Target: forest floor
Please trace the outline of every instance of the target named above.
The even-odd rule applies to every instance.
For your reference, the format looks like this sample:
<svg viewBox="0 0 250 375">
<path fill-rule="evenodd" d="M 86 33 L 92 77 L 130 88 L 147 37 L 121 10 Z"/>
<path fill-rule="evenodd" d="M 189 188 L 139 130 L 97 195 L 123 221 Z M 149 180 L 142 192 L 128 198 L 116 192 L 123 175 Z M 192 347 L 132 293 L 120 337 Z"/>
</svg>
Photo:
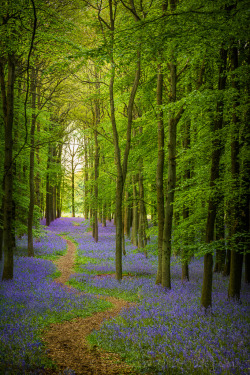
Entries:
<svg viewBox="0 0 250 375">
<path fill-rule="evenodd" d="M 119 356 L 113 353 L 108 353 L 101 350 L 95 346 L 91 348 L 85 338 L 94 330 L 98 330 L 104 321 L 112 318 L 120 313 L 122 309 L 128 309 L 132 304 L 123 300 L 107 296 L 98 298 L 103 298 L 113 304 L 113 308 L 105 311 L 99 312 L 87 318 L 76 318 L 70 321 L 50 325 L 49 329 L 44 332 L 43 338 L 48 352 L 48 356 L 57 364 L 59 370 L 48 370 L 47 374 L 70 373 L 82 375 L 102 375 L 135 374 L 127 364 L 121 362 Z M 76 251 L 76 247 L 73 242 L 67 240 L 68 249 L 66 254 L 58 260 L 54 262 L 61 273 L 60 277 L 54 281 L 64 284 L 68 281 L 73 271 Z M 65 285 L 65 289 L 72 289 L 72 287 Z M 80 293 L 76 289 L 76 293 Z"/>
<path fill-rule="evenodd" d="M 13 280 L 0 281 L 0 375 L 139 375 L 168 374 L 199 375 L 234 374 L 241 375 L 250 374 L 249 349 L 250 317 L 250 286 L 242 281 L 241 303 L 227 300 L 228 279 L 215 272 L 213 276 L 213 310 L 207 315 L 200 307 L 200 298 L 203 276 L 203 258 L 193 258 L 189 265 L 190 281 L 183 283 L 181 279 L 181 261 L 175 254 L 171 260 L 171 271 L 172 289 L 167 291 L 154 283 L 158 265 L 157 250 L 157 236 L 152 235 L 146 249 L 147 255 L 131 244 L 130 240 L 126 238 L 126 253 L 123 257 L 123 277 L 121 283 L 115 279 L 115 227 L 113 222 L 107 222 L 104 228 L 100 222 L 98 227 L 99 241 L 94 242 L 89 221 L 81 218 L 61 218 L 53 221 L 48 228 L 41 222 L 41 234 L 34 241 L 35 257 L 27 257 L 27 235 L 17 239 L 17 246 L 14 258 Z M 0 261 L 0 272 L 3 265 Z"/>
</svg>

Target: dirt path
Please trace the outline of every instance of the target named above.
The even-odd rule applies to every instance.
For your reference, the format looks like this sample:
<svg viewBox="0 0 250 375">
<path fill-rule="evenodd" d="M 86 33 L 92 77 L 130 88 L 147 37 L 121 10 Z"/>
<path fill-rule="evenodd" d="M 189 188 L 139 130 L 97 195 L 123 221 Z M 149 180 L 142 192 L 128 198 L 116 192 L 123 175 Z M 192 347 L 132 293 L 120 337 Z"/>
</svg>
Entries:
<svg viewBox="0 0 250 375">
<path fill-rule="evenodd" d="M 127 364 L 119 363 L 119 357 L 111 353 L 106 353 L 96 348 L 90 349 L 85 337 L 93 330 L 98 330 L 104 320 L 115 316 L 120 313 L 121 309 L 128 308 L 131 306 L 128 302 L 110 297 L 103 297 L 107 300 L 113 303 L 114 307 L 103 312 L 99 312 L 87 318 L 78 318 L 58 324 L 52 324 L 44 334 L 44 339 L 48 352 L 49 357 L 55 361 L 59 367 L 59 371 L 48 371 L 48 374 L 66 374 L 65 369 L 74 370 L 74 374 L 81 375 L 116 375 L 127 374 L 134 375 L 135 373 Z M 71 241 L 67 240 L 68 248 L 67 254 L 55 262 L 62 275 L 54 281 L 61 283 L 65 283 L 73 272 L 76 250 L 75 246 Z"/>
</svg>

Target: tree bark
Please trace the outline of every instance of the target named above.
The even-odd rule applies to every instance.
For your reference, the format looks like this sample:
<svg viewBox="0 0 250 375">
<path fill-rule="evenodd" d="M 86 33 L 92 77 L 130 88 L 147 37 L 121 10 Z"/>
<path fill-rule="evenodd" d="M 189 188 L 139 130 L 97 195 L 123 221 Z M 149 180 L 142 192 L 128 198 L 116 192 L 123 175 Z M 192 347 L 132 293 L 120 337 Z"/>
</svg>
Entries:
<svg viewBox="0 0 250 375">
<path fill-rule="evenodd" d="M 130 199 L 129 192 L 127 191 L 125 191 L 125 200 L 124 215 L 124 234 L 128 237 L 126 238 L 130 238 L 131 219 L 131 212 L 130 214 L 131 209 L 130 202 L 129 197 Z"/>
<path fill-rule="evenodd" d="M 57 178 L 56 195 L 56 218 L 60 218 L 61 216 L 61 193 L 62 175 L 61 161 L 62 155 L 62 146 L 61 142 L 58 146 L 58 150 L 57 159 L 56 159 L 59 170 L 58 175 L 57 173 Z"/>
<path fill-rule="evenodd" d="M 230 245 L 231 250 L 230 273 L 228 292 L 228 297 L 240 300 L 241 281 L 242 275 L 243 254 L 243 250 L 239 248 L 238 244 L 239 240 L 234 238 L 237 234 L 239 237 L 243 229 L 242 216 L 241 218 L 242 205 L 240 191 L 240 163 L 239 159 L 240 155 L 239 135 L 240 131 L 240 121 L 236 111 L 239 104 L 237 98 L 237 101 L 233 103 L 232 127 L 231 156 L 231 173 L 233 182 L 232 186 L 233 198 L 231 202 L 230 219 L 231 226 L 230 231 Z M 238 49 L 233 46 L 231 53 L 231 65 L 233 71 L 238 68 Z M 234 72 L 232 78 L 232 86 L 236 91 L 239 96 L 239 89 Z"/>
<path fill-rule="evenodd" d="M 222 273 L 224 270 L 225 260 L 226 256 L 225 241 L 224 218 L 224 211 L 223 209 L 224 199 L 222 199 L 222 205 L 220 205 L 216 215 L 216 239 L 219 243 L 219 244 L 216 250 L 216 257 L 215 261 L 214 272 Z"/>
<path fill-rule="evenodd" d="M 0 73 L 2 97 L 5 131 L 5 144 L 4 167 L 4 228 L 3 232 L 4 252 L 4 262 L 2 280 L 13 279 L 13 243 L 12 238 L 14 231 L 12 215 L 13 199 L 13 185 L 12 170 L 13 138 L 12 134 L 14 114 L 14 94 L 15 72 L 15 67 L 14 56 L 8 54 L 8 71 L 7 92 L 7 96 L 6 93 L 4 72 L 4 68 L 2 62 L 0 62 Z"/>
<path fill-rule="evenodd" d="M 132 228 L 132 232 L 131 241 L 134 246 L 138 247 L 138 221 L 139 223 L 138 216 L 138 200 L 136 184 L 137 182 L 137 176 L 133 176 L 133 211 Z"/>
<path fill-rule="evenodd" d="M 106 227 L 107 210 L 107 206 L 106 203 L 107 202 L 103 203 L 102 212 L 102 227 Z"/>
<path fill-rule="evenodd" d="M 144 193 L 143 176 L 141 172 L 143 168 L 143 164 L 141 159 L 140 164 L 140 170 L 138 175 L 139 189 L 139 220 L 138 241 L 138 246 L 140 250 L 140 248 L 144 248 L 147 244 L 146 232 L 147 226 L 147 217 L 145 205 L 144 200 Z M 144 253 L 147 258 L 147 252 L 145 249 Z"/>
<path fill-rule="evenodd" d="M 99 166 L 99 153 L 98 134 L 97 129 L 100 122 L 100 103 L 98 98 L 96 98 L 95 103 L 95 128 L 94 132 L 95 148 L 95 160 L 94 162 L 95 176 L 94 197 L 95 195 L 94 212 L 94 220 L 93 224 L 95 228 L 94 233 L 94 238 L 95 242 L 98 242 L 98 188 Z M 100 94 L 100 84 L 96 82 L 96 94 Z M 97 71 L 95 72 L 96 78 L 98 81 L 98 75 Z"/>
<path fill-rule="evenodd" d="M 163 112 L 162 108 L 163 100 L 163 77 L 162 68 L 161 64 L 158 65 L 157 86 L 157 97 L 158 115 L 157 113 L 158 121 L 157 137 L 158 145 L 158 153 L 157 164 L 156 179 L 157 201 L 158 227 L 158 266 L 156 280 L 156 284 L 160 284 L 162 280 L 162 254 L 163 240 L 164 218 L 164 197 L 163 182 L 164 160 L 164 131 Z"/>
<path fill-rule="evenodd" d="M 231 255 L 231 250 L 229 249 L 226 250 L 226 255 L 225 264 L 223 272 L 223 276 L 228 276 L 230 275 L 230 271 Z"/>
<path fill-rule="evenodd" d="M 126 178 L 128 159 L 131 141 L 131 133 L 133 117 L 132 118 L 133 112 L 134 102 L 137 90 L 139 84 L 141 67 L 140 66 L 140 52 L 137 53 L 137 66 L 127 109 L 127 126 L 126 143 L 123 158 L 123 164 L 121 160 L 121 154 L 119 142 L 119 138 L 116 123 L 114 99 L 114 89 L 115 69 L 115 65 L 113 53 L 114 39 L 114 33 L 115 27 L 112 0 L 109 0 L 110 27 L 111 35 L 111 50 L 110 54 L 111 62 L 111 77 L 109 87 L 110 104 L 111 120 L 113 133 L 115 152 L 115 161 L 117 170 L 116 189 L 116 210 L 115 214 L 116 222 L 116 278 L 118 281 L 122 279 L 122 240 L 123 234 L 122 211 L 123 190 Z"/>
<path fill-rule="evenodd" d="M 186 233 L 184 236 L 183 245 L 184 247 L 182 251 L 182 273 L 181 280 L 184 281 L 189 281 L 189 258 L 190 256 L 188 252 L 185 247 L 187 244 L 188 240 L 188 236 Z M 185 131 L 183 145 L 184 150 L 188 150 L 190 147 L 190 122 L 188 119 L 185 125 Z M 184 180 L 188 185 L 188 179 L 189 181 L 191 175 L 189 166 L 185 166 L 184 176 Z M 184 220 L 188 219 L 189 215 L 189 209 L 188 205 L 184 202 L 183 209 L 183 220 Z"/>
<path fill-rule="evenodd" d="M 213 132 L 214 138 L 212 142 L 212 155 L 210 175 L 210 186 L 211 192 L 208 204 L 208 213 L 206 227 L 206 242 L 208 245 L 214 240 L 214 229 L 218 199 L 218 191 L 216 194 L 215 189 L 216 183 L 219 177 L 219 167 L 222 148 L 219 131 L 223 128 L 223 107 L 224 105 L 223 100 L 217 101 L 217 116 L 214 121 L 213 126 Z M 201 300 L 201 306 L 206 310 L 212 307 L 212 289 L 213 267 L 213 253 L 210 251 L 204 255 L 204 271 Z M 222 47 L 220 51 L 221 63 L 219 70 L 219 75 L 218 90 L 224 90 L 226 85 L 226 77 L 225 73 L 226 69 L 227 51 Z"/>
<path fill-rule="evenodd" d="M 3 257 L 3 222 L 4 214 L 3 216 L 4 206 L 4 199 L 2 199 L 0 214 L 0 261 L 2 261 Z"/>
<path fill-rule="evenodd" d="M 88 195 L 88 145 L 86 136 L 84 136 L 84 216 L 86 220 L 89 218 L 89 212 Z"/>
<path fill-rule="evenodd" d="M 171 289 L 170 261 L 171 255 L 171 243 L 172 229 L 173 209 L 174 197 L 176 181 L 176 136 L 177 120 L 172 112 L 170 115 L 168 127 L 168 169 L 167 192 L 167 198 L 166 202 L 164 222 L 163 241 L 162 264 L 162 286 L 167 289 Z M 176 66 L 172 61 L 169 65 L 170 69 L 170 102 L 176 102 L 176 89 L 177 81 Z"/>
<path fill-rule="evenodd" d="M 36 145 L 36 154 L 37 168 L 37 172 L 35 178 L 35 203 L 40 209 L 40 213 L 42 213 L 42 205 L 43 207 L 42 198 L 42 189 L 41 185 L 40 168 L 40 147 L 38 143 Z M 37 88 L 36 86 L 37 92 L 37 107 L 39 111 L 41 108 L 41 96 L 40 85 L 38 81 L 37 84 Z M 39 139 L 40 130 L 40 126 L 39 122 L 37 122 L 36 132 L 37 136 L 37 139 Z M 37 75 L 37 80 L 39 79 Z"/>
<path fill-rule="evenodd" d="M 46 226 L 49 226 L 52 220 L 52 202 L 53 196 L 52 198 L 51 179 L 51 169 L 50 171 L 52 160 L 52 148 L 51 144 L 49 144 L 48 149 L 47 167 L 46 176 L 46 210 L 45 214 L 46 220 Z"/>
<path fill-rule="evenodd" d="M 32 117 L 31 121 L 30 140 L 30 162 L 29 177 L 30 199 L 29 203 L 28 222 L 28 256 L 34 257 L 33 238 L 33 222 L 34 210 L 35 196 L 34 175 L 34 171 L 35 149 L 35 139 L 36 117 L 35 113 L 36 107 L 36 80 L 37 72 L 33 66 L 31 76 L 31 97 Z"/>
</svg>

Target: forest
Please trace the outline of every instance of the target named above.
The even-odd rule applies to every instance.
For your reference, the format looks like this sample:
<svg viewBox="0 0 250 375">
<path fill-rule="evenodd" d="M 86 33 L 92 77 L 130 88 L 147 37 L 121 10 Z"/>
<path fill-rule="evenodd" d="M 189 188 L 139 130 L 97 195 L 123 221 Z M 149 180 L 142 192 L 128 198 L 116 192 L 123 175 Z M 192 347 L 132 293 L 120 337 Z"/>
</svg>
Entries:
<svg viewBox="0 0 250 375">
<path fill-rule="evenodd" d="M 250 151 L 249 67 L 250 55 L 250 3 L 246 0 L 1 0 L 0 6 L 0 286 L 0 374 L 97 374 L 174 374 L 246 374 L 250 373 Z M 84 348 L 80 335 L 87 336 Z M 80 329 L 75 318 L 82 319 Z M 90 319 L 97 317 L 98 326 Z M 77 330 L 78 339 L 71 339 Z"/>
</svg>

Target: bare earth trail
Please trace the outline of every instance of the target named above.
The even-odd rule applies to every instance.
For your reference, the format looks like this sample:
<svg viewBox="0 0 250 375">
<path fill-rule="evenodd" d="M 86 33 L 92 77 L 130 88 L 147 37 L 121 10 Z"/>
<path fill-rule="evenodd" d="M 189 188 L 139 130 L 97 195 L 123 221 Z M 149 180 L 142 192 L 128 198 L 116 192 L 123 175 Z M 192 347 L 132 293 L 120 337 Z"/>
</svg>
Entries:
<svg viewBox="0 0 250 375">
<path fill-rule="evenodd" d="M 80 375 L 135 375 L 135 372 L 127 365 L 119 362 L 119 358 L 116 354 L 103 352 L 97 348 L 90 348 L 86 340 L 86 336 L 93 330 L 99 329 L 104 320 L 111 318 L 117 315 L 125 308 L 129 308 L 132 304 L 125 301 L 107 296 L 103 298 L 112 303 L 114 307 L 105 311 L 96 313 L 90 317 L 84 318 L 76 318 L 72 320 L 57 324 L 52 324 L 43 336 L 48 352 L 49 357 L 55 361 L 59 368 L 59 371 L 48 371 L 48 374 L 71 374 L 64 371 L 67 369 L 73 370 L 75 374 Z M 55 262 L 62 275 L 54 281 L 62 284 L 66 283 L 73 272 L 75 257 L 76 247 L 71 241 L 67 240 L 68 248 L 67 254 Z M 70 288 L 68 285 L 64 287 Z"/>
</svg>

